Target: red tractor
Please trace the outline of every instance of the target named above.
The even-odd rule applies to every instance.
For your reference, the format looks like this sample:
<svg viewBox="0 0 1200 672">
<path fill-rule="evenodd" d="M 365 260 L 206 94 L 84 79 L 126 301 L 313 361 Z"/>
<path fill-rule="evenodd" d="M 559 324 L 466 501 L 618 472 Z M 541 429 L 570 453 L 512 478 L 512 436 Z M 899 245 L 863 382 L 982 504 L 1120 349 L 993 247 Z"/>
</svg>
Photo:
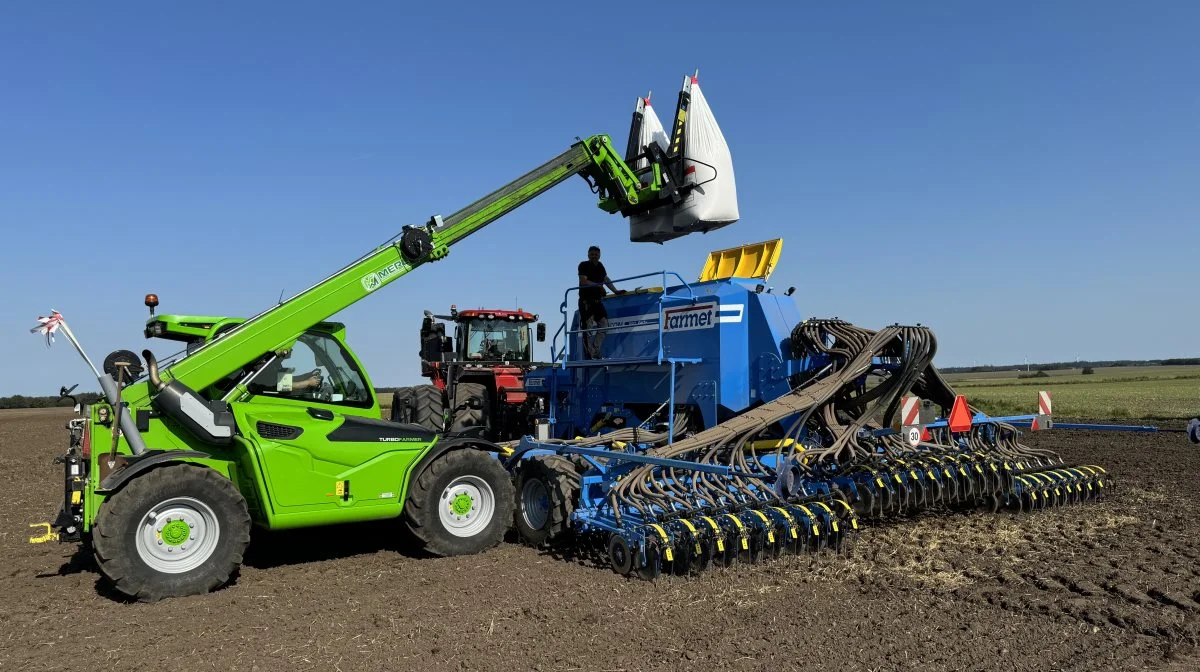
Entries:
<svg viewBox="0 0 1200 672">
<path fill-rule="evenodd" d="M 525 373 L 532 368 L 547 365 L 533 361 L 531 332 L 536 322 L 536 341 L 545 341 L 545 325 L 537 322 L 539 316 L 520 310 L 479 309 L 459 311 L 453 304 L 449 315 L 435 315 L 426 310 L 420 333 L 421 372 L 432 384 L 397 389 L 393 398 L 391 421 L 417 424 L 438 431 L 475 434 L 492 442 L 518 438 L 529 431 L 527 419 L 534 414 L 527 405 L 536 402 L 525 394 L 523 382 Z M 454 324 L 454 337 L 446 336 L 446 321 Z"/>
</svg>

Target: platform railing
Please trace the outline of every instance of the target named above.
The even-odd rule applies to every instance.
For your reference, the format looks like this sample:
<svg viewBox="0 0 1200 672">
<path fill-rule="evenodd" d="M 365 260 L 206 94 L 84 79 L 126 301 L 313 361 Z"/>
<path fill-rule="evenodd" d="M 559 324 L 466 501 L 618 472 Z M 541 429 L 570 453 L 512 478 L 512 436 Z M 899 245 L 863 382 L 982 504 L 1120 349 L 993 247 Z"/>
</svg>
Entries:
<svg viewBox="0 0 1200 672">
<path fill-rule="evenodd" d="M 656 272 L 620 278 L 611 281 L 613 285 L 623 282 L 653 277 L 660 279 L 662 290 L 657 301 L 656 348 L 654 361 L 661 365 L 664 361 L 664 351 L 663 336 L 664 322 L 663 317 L 665 305 L 669 303 L 693 304 L 700 300 L 690 285 L 678 273 L 663 270 Z M 564 299 L 559 308 L 564 320 L 552 338 L 551 349 L 551 360 L 555 365 L 565 368 L 571 359 L 571 345 L 573 336 L 580 335 L 582 340 L 590 334 L 626 328 L 627 325 L 589 328 L 585 328 L 581 325 L 578 329 L 569 329 L 570 315 L 569 307 L 572 293 L 577 294 L 584 286 L 576 286 L 567 289 L 564 293 Z M 585 365 L 589 361 L 599 365 L 626 363 L 630 361 L 645 361 L 640 358 L 599 358 L 575 363 L 576 366 Z M 674 277 L 680 284 L 675 290 L 686 288 L 688 297 L 667 294 L 667 277 Z M 558 348 L 560 335 L 562 339 L 562 350 Z"/>
</svg>

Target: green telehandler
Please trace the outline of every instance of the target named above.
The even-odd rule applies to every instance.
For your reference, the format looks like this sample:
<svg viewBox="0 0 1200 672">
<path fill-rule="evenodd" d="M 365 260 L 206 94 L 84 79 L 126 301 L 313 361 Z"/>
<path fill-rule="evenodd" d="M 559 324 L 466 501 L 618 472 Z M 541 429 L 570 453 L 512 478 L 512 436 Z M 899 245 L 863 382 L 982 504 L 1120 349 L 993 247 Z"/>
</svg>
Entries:
<svg viewBox="0 0 1200 672">
<path fill-rule="evenodd" d="M 495 455 L 499 447 L 477 438 L 436 435 L 419 426 L 383 421 L 370 377 L 346 343 L 344 326 L 327 319 L 426 263 L 444 258 L 453 244 L 574 175 L 581 175 L 598 195 L 601 209 L 626 216 L 678 205 L 687 194 L 681 159 L 654 150 L 622 160 L 608 136 L 599 135 L 577 142 L 552 160 L 447 217 L 433 216 L 426 225 L 405 226 L 399 235 L 299 294 L 249 319 L 197 318 L 171 324 L 153 316 L 158 297 L 146 296 L 151 313 L 145 336 L 183 335 L 188 349 L 160 363 L 150 350 L 113 352 L 97 369 L 59 313 L 43 319 L 42 329 L 63 331 L 97 377 L 105 397 L 70 420 L 71 447 L 60 459 L 65 469 L 64 506 L 54 523 L 41 523 L 43 534 L 30 541 L 55 539 L 90 546 L 101 574 L 121 593 L 145 601 L 206 592 L 225 585 L 240 565 L 253 525 L 272 530 L 397 518 L 428 552 L 439 555 L 473 554 L 497 544 L 511 524 L 514 496 L 511 478 Z M 648 160 L 636 173 L 630 166 L 639 158 Z"/>
</svg>

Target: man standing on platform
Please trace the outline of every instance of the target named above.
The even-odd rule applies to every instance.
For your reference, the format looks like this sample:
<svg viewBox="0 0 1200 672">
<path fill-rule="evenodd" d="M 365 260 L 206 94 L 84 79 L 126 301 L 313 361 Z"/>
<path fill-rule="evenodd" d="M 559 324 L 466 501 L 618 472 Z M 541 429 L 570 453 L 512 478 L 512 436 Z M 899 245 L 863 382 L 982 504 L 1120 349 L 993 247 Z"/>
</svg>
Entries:
<svg viewBox="0 0 1200 672">
<path fill-rule="evenodd" d="M 600 261 L 601 252 L 599 246 L 591 246 L 588 250 L 588 259 L 578 265 L 579 287 L 579 304 L 580 328 L 586 330 L 597 329 L 597 331 L 586 331 L 582 333 L 585 359 L 598 359 L 600 355 L 600 347 L 606 335 L 604 329 L 608 326 L 607 313 L 603 304 L 605 293 L 605 285 L 616 294 L 624 294 L 624 290 L 617 290 L 607 275 L 606 269 Z"/>
</svg>

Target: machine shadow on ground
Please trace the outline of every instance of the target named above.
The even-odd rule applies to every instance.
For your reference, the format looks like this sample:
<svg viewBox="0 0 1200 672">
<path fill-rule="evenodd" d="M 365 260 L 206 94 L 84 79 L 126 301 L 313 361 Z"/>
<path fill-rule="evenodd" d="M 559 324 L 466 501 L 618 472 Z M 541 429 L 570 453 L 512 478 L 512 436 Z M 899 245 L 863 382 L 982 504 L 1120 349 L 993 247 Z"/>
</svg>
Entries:
<svg viewBox="0 0 1200 672">
<path fill-rule="evenodd" d="M 270 531 L 257 528 L 252 531 L 250 543 L 244 555 L 244 564 L 257 569 L 264 569 L 341 559 L 387 551 L 394 552 L 411 559 L 425 559 L 434 557 L 420 550 L 413 544 L 399 519 L 277 531 Z"/>
</svg>

